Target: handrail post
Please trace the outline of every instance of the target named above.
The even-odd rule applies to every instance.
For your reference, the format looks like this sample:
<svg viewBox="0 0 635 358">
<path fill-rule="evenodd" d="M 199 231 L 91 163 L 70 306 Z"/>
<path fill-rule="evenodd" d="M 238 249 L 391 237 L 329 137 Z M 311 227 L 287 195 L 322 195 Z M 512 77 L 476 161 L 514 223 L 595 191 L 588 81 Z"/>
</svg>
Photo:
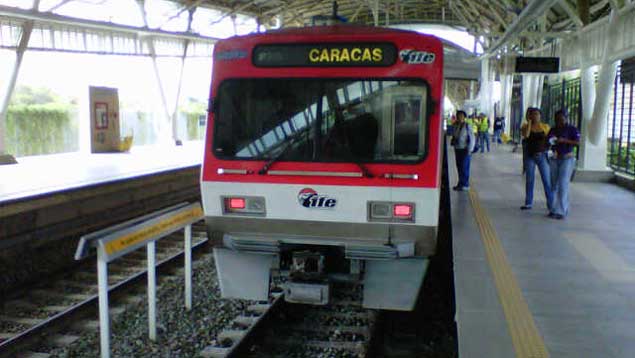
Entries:
<svg viewBox="0 0 635 358">
<path fill-rule="evenodd" d="M 184 246 L 185 268 L 185 306 L 188 311 L 192 309 L 192 224 L 185 226 L 184 234 L 184 238 L 185 242 Z"/>
<path fill-rule="evenodd" d="M 185 303 L 188 311 L 192 308 L 192 224 L 203 218 L 202 206 L 198 203 L 183 203 L 169 207 L 81 237 L 76 250 L 75 259 L 80 260 L 90 256 L 90 248 L 96 248 L 98 260 L 97 266 L 98 276 L 100 329 L 101 358 L 110 358 L 110 324 L 108 304 L 108 263 L 136 250 L 145 247 L 147 252 L 147 284 L 149 340 L 157 341 L 157 316 L 156 241 L 181 230 L 185 229 L 185 266 L 186 276 Z"/>
<path fill-rule="evenodd" d="M 149 334 L 149 339 L 155 342 L 157 337 L 156 320 L 156 250 L 156 244 L 154 240 L 147 243 L 147 273 L 148 295 L 148 312 Z"/>
<path fill-rule="evenodd" d="M 97 263 L 98 281 L 99 310 L 100 324 L 100 336 L 101 358 L 110 358 L 110 330 L 109 313 L 108 290 L 108 277 L 107 266 L 108 264 L 103 247 L 99 247 L 97 251 L 98 255 Z"/>
</svg>

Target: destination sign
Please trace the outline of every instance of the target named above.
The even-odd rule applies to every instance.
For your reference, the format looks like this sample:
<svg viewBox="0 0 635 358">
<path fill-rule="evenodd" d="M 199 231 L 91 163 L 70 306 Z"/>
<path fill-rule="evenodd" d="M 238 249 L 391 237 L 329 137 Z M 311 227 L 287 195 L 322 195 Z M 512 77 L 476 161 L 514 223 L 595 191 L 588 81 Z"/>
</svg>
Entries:
<svg viewBox="0 0 635 358">
<path fill-rule="evenodd" d="M 390 66 L 394 64 L 397 58 L 397 49 L 392 43 L 321 43 L 319 44 L 282 44 L 260 45 L 255 47 L 252 58 L 253 64 L 258 67 L 341 67 L 364 66 Z"/>
</svg>

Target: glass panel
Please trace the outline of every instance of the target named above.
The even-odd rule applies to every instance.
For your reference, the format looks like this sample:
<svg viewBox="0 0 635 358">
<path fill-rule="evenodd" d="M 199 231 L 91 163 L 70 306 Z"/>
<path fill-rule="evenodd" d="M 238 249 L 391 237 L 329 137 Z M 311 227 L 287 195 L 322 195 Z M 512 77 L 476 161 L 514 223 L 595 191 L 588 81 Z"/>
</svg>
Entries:
<svg viewBox="0 0 635 358">
<path fill-rule="evenodd" d="M 241 79 L 225 81 L 218 90 L 213 149 L 218 158 L 265 160 L 274 158 L 289 161 L 348 162 L 414 162 L 422 159 L 426 151 L 425 142 L 427 86 L 423 81 L 367 81 L 332 79 L 328 80 L 318 79 Z M 373 83 L 373 92 L 362 91 L 363 86 L 369 87 Z"/>
</svg>

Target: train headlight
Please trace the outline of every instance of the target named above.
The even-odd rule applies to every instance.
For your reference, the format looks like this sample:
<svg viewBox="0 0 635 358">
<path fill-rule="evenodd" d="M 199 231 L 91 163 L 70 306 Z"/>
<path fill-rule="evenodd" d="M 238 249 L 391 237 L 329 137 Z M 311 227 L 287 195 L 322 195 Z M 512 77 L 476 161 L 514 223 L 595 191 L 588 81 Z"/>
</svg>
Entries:
<svg viewBox="0 0 635 358">
<path fill-rule="evenodd" d="M 415 203 L 393 202 L 368 202 L 368 221 L 385 222 L 414 222 Z"/>
<path fill-rule="evenodd" d="M 266 213 L 265 201 L 264 197 L 242 196 L 229 196 L 227 197 L 221 197 L 221 203 L 223 210 L 223 214 L 228 215 L 264 216 Z"/>
<path fill-rule="evenodd" d="M 369 219 L 391 219 L 392 217 L 391 213 L 391 209 L 392 204 L 384 202 L 370 202 L 370 212 Z"/>
</svg>

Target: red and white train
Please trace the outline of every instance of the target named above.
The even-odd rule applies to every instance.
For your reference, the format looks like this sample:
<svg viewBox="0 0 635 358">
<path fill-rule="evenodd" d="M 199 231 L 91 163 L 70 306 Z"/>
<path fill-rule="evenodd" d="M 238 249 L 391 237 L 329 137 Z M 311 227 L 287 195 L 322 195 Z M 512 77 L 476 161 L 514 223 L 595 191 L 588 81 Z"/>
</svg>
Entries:
<svg viewBox="0 0 635 358">
<path fill-rule="evenodd" d="M 232 38 L 218 42 L 215 47 L 211 94 L 201 188 L 207 226 L 215 245 L 214 252 L 223 297 L 264 300 L 279 283 L 288 301 L 318 304 L 328 303 L 338 280 L 355 281 L 363 285 L 363 305 L 368 308 L 406 310 L 413 308 L 426 272 L 429 256 L 435 253 L 439 212 L 442 154 L 443 45 L 437 38 L 412 32 L 381 28 L 336 25 L 275 31 Z"/>
</svg>

